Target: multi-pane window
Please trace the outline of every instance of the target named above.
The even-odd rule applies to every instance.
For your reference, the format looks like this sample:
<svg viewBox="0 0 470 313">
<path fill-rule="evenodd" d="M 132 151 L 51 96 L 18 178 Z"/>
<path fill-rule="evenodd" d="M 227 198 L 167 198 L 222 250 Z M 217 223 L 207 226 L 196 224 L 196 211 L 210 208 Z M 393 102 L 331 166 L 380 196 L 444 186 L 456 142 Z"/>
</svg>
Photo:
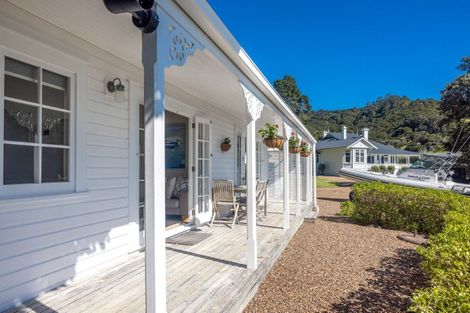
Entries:
<svg viewBox="0 0 470 313">
<path fill-rule="evenodd" d="M 3 184 L 8 185 L 33 183 L 66 182 L 70 181 L 70 122 L 71 118 L 70 97 L 70 82 L 68 77 L 59 74 L 40 67 L 22 62 L 5 56 L 4 63 L 4 94 L 3 109 L 3 138 L 0 138 L 3 150 Z"/>
<path fill-rule="evenodd" d="M 355 150 L 355 162 L 358 163 L 364 163 L 365 159 L 365 151 L 362 149 L 358 150 Z"/>
<path fill-rule="evenodd" d="M 345 161 L 346 163 L 350 163 L 351 161 L 351 152 L 350 150 L 346 150 L 345 153 Z"/>
</svg>

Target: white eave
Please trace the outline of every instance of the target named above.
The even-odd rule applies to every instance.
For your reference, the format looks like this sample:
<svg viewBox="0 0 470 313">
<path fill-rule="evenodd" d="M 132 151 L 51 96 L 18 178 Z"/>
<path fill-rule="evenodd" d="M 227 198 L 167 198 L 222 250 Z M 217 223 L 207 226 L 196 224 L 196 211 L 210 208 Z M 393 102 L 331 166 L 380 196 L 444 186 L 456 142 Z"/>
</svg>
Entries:
<svg viewBox="0 0 470 313">
<path fill-rule="evenodd" d="M 356 141 L 347 147 L 345 148 L 349 149 L 353 147 L 353 146 L 359 142 L 364 142 L 370 146 L 371 148 L 378 149 L 378 148 L 369 141 L 362 137 L 360 138 Z"/>
<path fill-rule="evenodd" d="M 264 75 L 251 59 L 228 29 L 210 6 L 206 0 L 174 0 L 222 51 L 251 81 L 263 94 L 269 100 L 307 137 L 311 142 L 316 143 L 316 141 L 304 125 L 283 100 Z"/>
</svg>

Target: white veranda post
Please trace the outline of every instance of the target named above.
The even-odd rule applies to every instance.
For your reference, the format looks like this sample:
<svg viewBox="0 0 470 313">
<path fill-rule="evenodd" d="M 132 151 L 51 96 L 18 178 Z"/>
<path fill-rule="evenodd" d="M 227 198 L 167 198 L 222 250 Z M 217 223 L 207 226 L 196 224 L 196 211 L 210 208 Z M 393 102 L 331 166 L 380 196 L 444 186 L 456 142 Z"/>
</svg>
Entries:
<svg viewBox="0 0 470 313">
<path fill-rule="evenodd" d="M 147 313 L 160 312 L 166 312 L 166 262 L 165 239 L 165 124 L 164 111 L 165 107 L 164 100 L 164 69 L 157 60 L 157 31 L 155 33 L 143 35 L 143 58 L 145 83 L 144 87 L 145 137 L 145 247 L 146 308 Z"/>
<path fill-rule="evenodd" d="M 311 155 L 310 155 L 305 159 L 306 168 L 305 172 L 306 178 L 305 185 L 306 183 L 306 203 L 309 204 L 311 203 L 311 194 L 312 196 L 311 187 L 311 178 L 312 174 L 311 167 Z"/>
<path fill-rule="evenodd" d="M 256 122 L 259 118 L 264 105 L 259 99 L 255 96 L 241 83 L 245 98 L 247 107 L 249 120 L 247 126 L 247 267 L 250 269 L 257 269 L 257 246 L 256 223 L 256 143 Z"/>
<path fill-rule="evenodd" d="M 312 163 L 313 169 L 313 199 L 315 211 L 315 216 L 316 218 L 319 214 L 319 207 L 317 203 L 317 193 L 316 174 L 317 165 L 316 156 L 316 145 L 314 142 L 312 149 Z"/>
<path fill-rule="evenodd" d="M 142 41 L 142 60 L 144 67 L 144 81 L 145 149 L 145 273 L 146 299 L 146 313 L 166 312 L 166 261 L 165 238 L 165 116 L 164 73 L 165 67 L 184 64 L 188 56 L 193 54 L 196 48 L 200 49 L 204 48 L 193 39 L 174 21 L 160 9 L 158 13 L 160 20 L 157 30 L 153 33 L 143 34 Z"/>
<path fill-rule="evenodd" d="M 294 156 L 296 156 L 296 216 L 300 216 L 301 214 L 301 166 L 300 153 L 298 153 Z"/>
<path fill-rule="evenodd" d="M 283 126 L 284 130 L 284 136 L 286 139 L 284 143 L 283 150 L 283 205 L 284 209 L 283 214 L 283 228 L 288 230 L 290 221 L 290 207 L 289 174 L 289 144 L 287 139 L 291 133 L 291 129 L 285 122 Z"/>
</svg>

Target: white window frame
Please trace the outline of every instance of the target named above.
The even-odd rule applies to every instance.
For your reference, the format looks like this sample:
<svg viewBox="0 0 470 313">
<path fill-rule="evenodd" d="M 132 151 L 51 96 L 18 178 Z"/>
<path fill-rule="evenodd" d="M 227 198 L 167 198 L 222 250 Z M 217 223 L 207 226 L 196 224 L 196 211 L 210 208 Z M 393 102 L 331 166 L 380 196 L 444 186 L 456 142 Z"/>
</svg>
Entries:
<svg viewBox="0 0 470 313">
<path fill-rule="evenodd" d="M 4 200 L 22 198 L 27 198 L 50 195 L 67 194 L 78 192 L 87 191 L 86 184 L 86 143 L 86 119 L 81 122 L 83 124 L 78 132 L 77 121 L 80 117 L 84 117 L 86 113 L 86 106 L 83 102 L 83 108 L 78 112 L 76 103 L 80 101 L 86 101 L 87 95 L 86 89 L 87 83 L 87 72 L 85 64 L 73 58 L 70 58 L 60 53 L 63 58 L 57 59 L 57 51 L 50 51 L 42 46 L 32 43 L 29 47 L 28 54 L 32 51 L 42 56 L 41 59 L 4 47 L 0 46 L 0 119 L 1 123 L 0 132 L 0 200 Z M 69 149 L 68 172 L 69 180 L 65 182 L 34 183 L 5 185 L 3 169 L 4 165 L 4 146 L 5 142 L 3 125 L 4 121 L 4 106 L 5 100 L 4 91 L 5 57 L 20 61 L 64 76 L 69 79 L 69 109 L 67 110 L 69 114 Z M 79 148 L 76 146 L 82 147 L 80 157 L 77 159 L 77 152 Z M 20 104 L 21 101 L 14 101 Z M 80 162 L 76 161 L 80 158 Z"/>
<path fill-rule="evenodd" d="M 352 155 L 351 150 L 347 149 L 349 150 L 345 150 L 344 159 L 344 163 L 350 164 L 351 162 L 351 156 L 352 158 L 351 153 Z M 347 156 L 345 155 L 349 154 L 349 161 L 347 160 Z"/>
<path fill-rule="evenodd" d="M 365 163 L 365 150 L 363 149 L 356 149 L 358 150 L 353 150 L 355 151 L 354 155 L 355 159 L 355 163 Z"/>
</svg>

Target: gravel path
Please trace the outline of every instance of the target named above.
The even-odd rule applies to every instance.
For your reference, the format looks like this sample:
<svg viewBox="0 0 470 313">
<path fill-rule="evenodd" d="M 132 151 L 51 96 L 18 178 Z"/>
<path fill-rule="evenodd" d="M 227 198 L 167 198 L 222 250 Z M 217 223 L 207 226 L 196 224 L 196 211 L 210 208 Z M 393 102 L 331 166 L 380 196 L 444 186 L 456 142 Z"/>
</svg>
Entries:
<svg viewBox="0 0 470 313">
<path fill-rule="evenodd" d="M 340 201 L 347 200 L 350 187 L 318 188 L 318 194 L 321 216 L 315 223 L 304 223 L 293 238 L 273 268 L 244 312 L 405 312 L 409 304 L 409 297 L 416 288 L 423 287 L 424 277 L 419 267 L 420 257 L 415 251 L 416 246 L 397 239 L 399 232 L 353 224 L 349 219 L 335 215 L 339 210 Z M 337 178 L 337 182 L 346 182 L 342 178 Z"/>
</svg>

